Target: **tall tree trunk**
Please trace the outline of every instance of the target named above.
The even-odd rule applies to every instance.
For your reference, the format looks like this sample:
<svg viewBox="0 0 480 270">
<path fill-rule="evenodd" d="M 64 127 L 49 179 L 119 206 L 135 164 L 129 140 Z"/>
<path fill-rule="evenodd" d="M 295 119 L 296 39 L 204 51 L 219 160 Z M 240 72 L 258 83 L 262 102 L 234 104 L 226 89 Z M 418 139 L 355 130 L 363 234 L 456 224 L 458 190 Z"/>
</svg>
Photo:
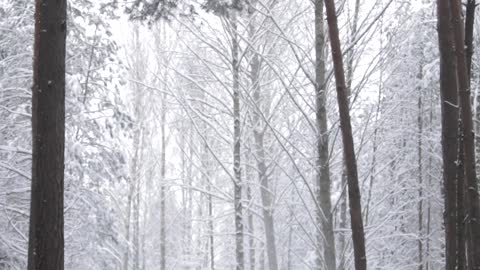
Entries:
<svg viewBox="0 0 480 270">
<path fill-rule="evenodd" d="M 133 143 L 134 153 L 130 170 L 131 177 L 130 178 L 128 200 L 128 210 L 127 231 L 127 252 L 125 259 L 124 269 L 128 269 L 129 263 L 129 259 L 130 247 L 132 248 L 133 254 L 132 258 L 134 270 L 138 269 L 137 251 L 138 251 L 137 241 L 138 239 L 139 222 L 138 224 L 139 214 L 138 204 L 139 202 L 139 164 L 140 154 L 139 154 L 141 145 L 140 141 L 141 133 L 141 128 L 138 119 L 136 124 L 135 122 L 135 128 L 133 138 Z M 138 95 L 135 102 L 137 104 L 135 105 L 137 113 L 136 114 L 137 119 L 139 118 L 138 111 L 140 107 L 140 98 Z M 130 222 L 132 222 L 132 233 L 130 236 Z M 131 213 L 132 217 L 130 218 Z"/>
<path fill-rule="evenodd" d="M 255 270 L 256 260 L 255 262 L 256 257 L 255 240 L 255 232 L 254 225 L 253 214 L 250 210 L 248 214 L 248 219 L 249 239 L 248 238 L 249 246 L 249 260 L 250 268 L 251 270 Z M 247 199 L 250 203 L 252 201 L 251 188 L 250 186 L 247 186 Z"/>
<path fill-rule="evenodd" d="M 129 189 L 127 197 L 127 207 L 126 211 L 125 228 L 125 236 L 126 246 L 123 259 L 123 270 L 128 270 L 129 268 L 130 243 L 130 229 L 131 213 L 133 194 L 134 191 L 133 182 L 131 178 L 129 178 Z"/>
<path fill-rule="evenodd" d="M 206 184 L 207 198 L 207 206 L 208 218 L 207 223 L 208 239 L 206 245 L 206 249 L 208 249 L 206 256 L 206 263 L 205 267 L 209 266 L 211 270 L 215 270 L 214 235 L 214 225 L 213 199 L 211 194 L 212 190 L 212 183 L 210 179 L 210 172 L 212 169 L 208 161 L 209 157 L 208 143 L 204 141 L 202 151 L 202 165 L 205 171 L 204 177 L 205 177 L 204 183 Z M 207 125 L 204 125 L 204 131 L 206 132 L 208 129 Z M 201 98 L 204 98 L 203 93 Z M 203 107 L 202 105 L 202 109 L 206 109 Z"/>
<path fill-rule="evenodd" d="M 141 200 L 140 196 L 141 192 L 141 181 L 140 177 L 139 168 L 137 168 L 136 177 L 135 191 L 134 212 L 134 233 L 133 237 L 134 247 L 134 270 L 139 270 L 140 268 L 140 212 L 140 204 Z M 140 152 L 141 150 L 141 145 L 140 143 L 139 150 Z"/>
<path fill-rule="evenodd" d="M 255 107 L 253 114 L 253 132 L 255 151 L 255 156 L 260 184 L 260 190 L 262 205 L 263 220 L 265 232 L 266 246 L 269 270 L 277 270 L 278 268 L 275 238 L 275 232 L 273 214 L 273 193 L 270 189 L 269 184 L 269 180 L 265 155 L 264 139 L 265 129 L 261 119 L 262 101 L 263 103 L 260 86 L 260 78 L 261 64 L 259 56 L 253 49 L 252 52 L 252 59 L 250 63 L 250 74 L 253 92 L 253 102 L 255 103 Z M 255 33 L 255 20 L 252 15 L 252 9 L 249 9 L 250 20 L 249 33 L 249 38 L 253 43 L 253 37 Z"/>
<path fill-rule="evenodd" d="M 32 97 L 32 172 L 29 239 L 28 252 L 28 270 L 64 270 L 64 218 L 63 214 L 64 206 L 64 159 L 65 137 L 65 75 L 66 31 L 67 19 L 66 10 L 67 4 L 65 0 L 36 0 L 35 11 L 35 30 Z"/>
<path fill-rule="evenodd" d="M 257 163 L 258 171 L 260 182 L 260 189 L 262 204 L 263 219 L 265 231 L 266 247 L 269 270 L 277 270 L 278 268 L 275 240 L 275 235 L 273 215 L 272 202 L 272 193 L 269 187 L 269 180 L 267 174 L 267 168 L 265 162 L 265 154 L 263 142 L 264 135 L 263 132 L 256 132 L 254 127 L 254 133 L 256 149 Z"/>
<path fill-rule="evenodd" d="M 202 163 L 206 172 L 205 177 L 206 188 L 207 194 L 207 203 L 208 219 L 207 224 L 208 236 L 208 240 L 206 245 L 206 249 L 208 249 L 206 257 L 207 264 L 209 263 L 210 270 L 215 270 L 215 265 L 214 232 L 213 199 L 211 194 L 212 190 L 212 184 L 210 181 L 210 172 L 211 168 L 208 161 L 209 156 L 208 153 L 208 145 L 205 141 L 203 145 Z M 207 129 L 206 124 L 205 126 L 205 132 Z"/>
<path fill-rule="evenodd" d="M 355 42 L 357 33 L 359 12 L 360 10 L 360 0 L 355 0 L 354 14 L 351 27 L 350 38 L 351 48 L 347 55 L 347 80 L 346 97 L 347 95 L 349 106 L 350 104 L 350 98 L 352 90 L 353 79 L 354 69 L 354 54 L 355 52 L 353 42 Z M 340 224 L 341 232 L 339 238 L 339 245 L 341 253 L 340 255 L 339 268 L 340 270 L 344 270 L 346 267 L 346 258 L 347 242 L 346 238 L 347 222 L 347 211 L 348 197 L 347 192 L 342 192 L 342 197 L 340 207 Z M 347 170 L 345 157 L 343 157 L 343 162 L 341 180 L 341 184 L 342 188 L 347 186 Z M 370 184 L 373 184 L 373 178 L 371 178 Z M 367 205 L 367 217 L 368 215 L 368 203 Z"/>
<path fill-rule="evenodd" d="M 462 21 L 461 0 L 450 0 L 450 6 L 452 14 L 452 22 L 456 48 L 463 48 L 455 50 L 457 59 L 458 92 L 461 111 L 461 119 L 463 127 L 463 145 L 465 180 L 467 186 L 466 191 L 468 206 L 468 221 L 467 225 L 471 234 L 469 244 L 469 257 L 473 259 L 473 269 L 480 269 L 480 204 L 476 174 L 474 131 L 471 104 L 469 75 L 468 73 L 466 53 L 464 49 L 465 43 L 465 26 Z"/>
<path fill-rule="evenodd" d="M 349 200 L 351 223 L 352 235 L 356 270 L 363 270 L 367 268 L 367 261 L 365 247 L 365 236 L 362 218 L 361 201 L 355 152 L 349 110 L 348 98 L 346 94 L 346 86 L 344 69 L 343 64 L 343 58 L 341 48 L 334 0 L 325 0 L 325 4 L 329 29 L 330 42 L 336 82 L 337 98 L 340 116 L 340 122 L 342 134 L 344 156 L 347 173 L 347 177 Z"/>
<path fill-rule="evenodd" d="M 143 231 L 141 234 L 141 270 L 145 270 L 146 268 L 146 262 L 147 258 L 146 253 L 147 255 L 146 248 L 146 230 L 148 222 L 148 217 L 150 216 L 148 204 L 150 195 L 148 197 L 146 192 L 145 195 L 145 199 L 143 199 L 143 203 L 142 216 L 143 217 L 142 224 Z M 150 182 L 149 180 L 148 183 L 145 183 L 145 190 L 149 190 L 150 184 L 149 186 Z M 150 171 L 148 178 L 150 180 L 152 179 L 152 174 Z"/>
<path fill-rule="evenodd" d="M 210 251 L 209 249 L 210 259 L 210 270 L 214 270 L 215 269 L 215 265 L 214 240 L 214 235 L 213 214 L 213 206 L 212 197 L 209 193 L 208 198 L 208 208 L 209 220 L 208 224 L 209 232 L 209 243 Z M 206 191 L 211 192 L 211 188 L 209 184 Z"/>
<path fill-rule="evenodd" d="M 418 100 L 418 114 L 417 118 L 418 130 L 417 146 L 418 150 L 418 188 L 418 199 L 419 197 L 418 206 L 418 269 L 423 270 L 424 263 L 423 252 L 423 239 L 424 235 L 423 230 L 423 205 L 424 201 L 423 196 L 423 158 L 423 112 L 422 87 L 418 86 L 417 89 L 419 95 Z M 421 63 L 419 70 L 418 81 L 421 82 L 423 75 L 423 66 Z"/>
<path fill-rule="evenodd" d="M 239 81 L 240 79 L 239 74 L 240 70 L 239 63 L 239 45 L 237 29 L 237 10 L 238 3 L 236 3 L 231 11 L 231 17 L 230 19 L 232 35 L 232 60 L 233 82 L 233 101 L 234 135 L 233 139 L 234 141 L 233 159 L 234 169 L 234 203 L 235 225 L 235 236 L 236 268 L 238 270 L 244 270 L 244 252 L 243 237 L 242 191 L 241 168 L 241 148 L 240 111 L 240 88 Z"/>
<path fill-rule="evenodd" d="M 466 265 L 466 234 L 464 221 L 465 217 L 465 206 L 468 200 L 465 200 L 465 168 L 463 162 L 458 162 L 457 183 L 458 183 L 457 192 L 457 212 L 458 250 L 458 264 L 457 269 L 465 269 Z M 468 77 L 468 84 L 470 89 L 471 79 L 471 73 L 473 50 L 473 37 L 476 4 L 476 0 L 467 0 L 465 22 L 465 43 L 466 61 Z M 462 133 L 463 127 L 462 121 L 459 121 L 460 126 L 459 143 L 459 149 L 458 160 L 460 161 L 464 160 L 463 144 L 464 144 Z M 469 257 L 470 260 L 468 268 L 473 269 L 473 259 L 476 254 L 471 254 Z M 477 139 L 476 145 L 477 149 L 480 149 L 479 139 Z M 470 242 L 473 240 L 469 234 L 468 241 Z M 479 132 L 478 125 L 477 123 L 477 132 Z M 473 246 L 471 242 L 469 246 Z"/>
<path fill-rule="evenodd" d="M 462 270 L 466 269 L 466 244 L 465 217 L 465 179 L 463 162 L 458 162 L 457 163 L 457 201 L 456 205 L 457 225 L 457 240 L 458 244 L 457 249 L 457 270 Z M 464 160 L 463 147 L 463 138 L 461 135 L 462 126 L 462 122 L 458 121 L 459 128 L 458 149 L 458 156 L 457 160 L 460 161 Z"/>
<path fill-rule="evenodd" d="M 347 211 L 348 197 L 346 191 L 342 193 L 343 199 L 341 199 L 340 206 L 340 219 L 339 226 L 341 230 L 339 238 L 339 248 L 340 252 L 339 259 L 339 270 L 343 270 L 346 269 L 346 259 L 347 249 L 348 243 L 346 238 L 347 222 Z M 341 186 L 343 190 L 344 186 L 346 189 L 347 181 L 345 163 L 343 162 L 342 172 L 341 179 Z"/>
<path fill-rule="evenodd" d="M 160 181 L 161 179 L 160 188 L 160 249 L 160 270 L 166 270 L 166 199 L 165 188 L 166 182 L 165 178 L 166 174 L 166 136 L 165 132 L 166 116 L 166 96 L 165 93 L 162 97 L 161 122 L 161 127 L 160 125 L 161 132 L 161 136 L 160 171 Z"/>
<path fill-rule="evenodd" d="M 475 17 L 476 1 L 477 0 L 467 0 L 466 8 L 465 21 L 465 38 L 466 58 L 466 62 L 469 80 L 470 83 L 471 77 L 471 71 L 473 51 L 474 26 Z"/>
<path fill-rule="evenodd" d="M 456 245 L 457 241 L 456 236 L 456 169 L 457 151 L 458 117 L 457 78 L 456 73 L 457 65 L 454 48 L 454 40 L 453 33 L 450 22 L 451 15 L 449 5 L 449 0 L 437 0 L 438 35 L 440 55 L 440 85 L 441 97 L 442 119 L 442 140 L 443 172 L 443 183 L 445 210 L 444 216 L 445 230 L 445 246 L 446 270 L 454 270 L 456 266 Z"/>
<path fill-rule="evenodd" d="M 426 221 L 426 240 L 425 247 L 426 245 L 425 252 L 425 270 L 430 270 L 430 260 L 431 254 L 430 256 L 431 236 L 431 199 L 427 196 L 426 216 L 427 214 Z M 427 186 L 430 187 L 432 186 L 432 168 L 433 160 L 432 155 L 428 155 L 428 163 Z M 433 132 L 433 110 L 430 110 L 429 121 L 429 133 Z M 430 152 L 433 148 L 432 143 L 430 142 L 429 146 Z M 430 99 L 431 101 L 430 107 L 433 108 L 433 99 Z"/>
<path fill-rule="evenodd" d="M 183 196 L 183 216 L 184 220 L 183 224 L 184 238 L 183 255 L 182 253 L 183 265 L 183 269 L 192 269 L 190 262 L 192 260 L 194 248 L 193 243 L 193 210 L 194 212 L 193 203 L 193 194 L 192 190 L 193 184 L 193 146 L 192 142 L 193 134 L 193 129 L 189 128 L 184 131 L 182 146 L 182 170 L 183 188 L 182 186 Z M 188 152 L 185 150 L 188 149 Z"/>
<path fill-rule="evenodd" d="M 265 270 L 265 242 L 262 241 L 262 242 L 259 249 L 259 267 L 258 269 L 261 270 Z"/>
<path fill-rule="evenodd" d="M 325 67 L 325 38 L 324 25 L 323 0 L 315 0 L 315 42 L 316 60 L 315 65 L 316 83 L 315 87 L 316 97 L 316 122 L 317 132 L 316 187 L 316 198 L 321 209 L 317 209 L 316 218 L 317 223 L 321 230 L 317 232 L 317 248 L 316 269 L 336 270 L 335 244 L 334 240 L 332 208 L 331 203 L 331 185 L 329 159 L 329 142 L 326 106 L 326 90 Z M 323 246 L 323 256 L 321 250 Z M 322 263 L 322 257 L 323 257 L 324 265 Z"/>
</svg>

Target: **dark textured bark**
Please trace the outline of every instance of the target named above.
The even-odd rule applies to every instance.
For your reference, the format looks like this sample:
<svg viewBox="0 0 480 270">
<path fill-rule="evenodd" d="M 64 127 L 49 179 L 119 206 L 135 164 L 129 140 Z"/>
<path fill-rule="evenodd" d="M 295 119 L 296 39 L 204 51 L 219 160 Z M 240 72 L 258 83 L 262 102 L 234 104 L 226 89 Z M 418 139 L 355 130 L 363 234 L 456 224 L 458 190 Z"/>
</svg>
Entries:
<svg viewBox="0 0 480 270">
<path fill-rule="evenodd" d="M 339 270 L 345 270 L 347 267 L 346 263 L 347 247 L 348 246 L 346 237 L 347 223 L 347 209 L 348 199 L 347 192 L 341 192 L 346 194 L 341 195 L 343 198 L 340 203 L 340 219 L 339 226 L 341 230 L 339 237 L 339 252 L 340 250 L 339 259 L 339 264 L 338 266 Z M 346 169 L 342 167 L 341 184 L 342 190 L 347 184 Z"/>
<path fill-rule="evenodd" d="M 467 225 L 471 234 L 469 244 L 469 257 L 473 259 L 473 269 L 480 269 L 480 204 L 476 174 L 474 132 L 471 104 L 469 76 L 468 73 L 466 51 L 464 50 L 465 34 L 465 26 L 462 20 L 461 0 L 450 0 L 450 6 L 452 14 L 452 23 L 454 35 L 454 40 L 456 49 L 458 86 L 458 94 L 460 103 L 461 113 L 463 144 L 463 150 L 464 158 L 463 163 L 465 175 L 465 182 L 467 186 L 466 190 L 468 215 L 468 221 Z"/>
<path fill-rule="evenodd" d="M 476 4 L 476 0 L 467 0 L 466 8 L 465 23 L 465 39 L 466 57 L 466 61 L 468 73 L 468 77 L 471 78 L 470 74 L 471 74 L 472 59 L 473 53 L 473 40 L 474 26 L 475 14 Z"/>
<path fill-rule="evenodd" d="M 35 7 L 35 35 L 33 73 L 32 103 L 32 179 L 29 241 L 28 254 L 28 270 L 64 270 L 64 218 L 63 214 L 64 200 L 63 196 L 64 188 L 64 157 L 65 135 L 65 66 L 66 44 L 66 0 L 37 0 Z"/>
<path fill-rule="evenodd" d="M 445 252 L 446 270 L 454 270 L 456 265 L 456 246 L 457 241 L 456 236 L 456 171 L 458 127 L 458 109 L 457 86 L 457 79 L 456 72 L 457 66 L 454 47 L 453 34 L 450 22 L 451 16 L 449 6 L 449 0 L 437 0 L 437 22 L 440 57 L 440 86 L 441 98 L 442 120 L 442 146 L 443 168 L 444 211 L 445 241 Z"/>
<path fill-rule="evenodd" d="M 456 206 L 457 222 L 457 243 L 458 241 L 457 250 L 457 270 L 462 270 L 466 269 L 466 254 L 465 223 L 464 225 L 465 217 L 465 200 L 464 198 L 465 192 L 464 171 L 463 162 L 461 162 L 463 160 L 463 139 L 460 132 L 459 134 L 458 145 L 458 156 L 457 160 L 461 161 L 457 163 L 457 202 Z M 461 121 L 459 121 L 459 131 L 462 130 Z"/>
<path fill-rule="evenodd" d="M 458 264 L 457 269 L 461 270 L 466 268 L 466 240 L 468 239 L 469 243 L 468 246 L 472 247 L 472 238 L 470 234 L 468 238 L 466 238 L 465 223 L 464 221 L 465 217 L 465 207 L 468 203 L 468 200 L 465 200 L 465 170 L 463 162 L 464 158 L 463 147 L 463 138 L 462 134 L 459 134 L 459 157 L 457 181 L 459 189 L 457 192 L 457 218 L 458 222 L 457 226 L 458 242 Z M 465 43 L 466 61 L 468 77 L 468 82 L 469 88 L 471 81 L 471 71 L 473 51 L 473 37 L 476 4 L 476 0 L 467 0 L 465 22 Z M 473 254 L 469 254 L 469 268 L 473 269 L 474 262 L 473 258 L 477 255 Z M 480 147 L 480 140 L 477 139 L 476 143 L 477 153 L 478 154 Z M 463 130 L 462 123 L 460 120 L 460 130 Z M 477 121 L 479 120 L 479 113 L 477 110 Z M 477 124 L 477 133 L 479 129 Z M 473 249 L 468 251 L 471 253 Z"/>
<path fill-rule="evenodd" d="M 316 53 L 315 70 L 316 79 L 315 83 L 316 101 L 316 117 L 317 139 L 317 152 L 316 167 L 317 171 L 316 180 L 316 198 L 321 209 L 317 209 L 316 218 L 318 226 L 321 230 L 317 232 L 317 248 L 316 269 L 336 270 L 336 264 L 335 245 L 333 227 L 333 220 L 331 198 L 331 185 L 329 155 L 329 141 L 327 121 L 326 100 L 325 58 L 325 42 L 323 0 L 315 0 L 315 49 Z"/>
<path fill-rule="evenodd" d="M 350 98 L 351 94 L 354 71 L 354 60 L 355 46 L 354 44 L 358 30 L 358 20 L 360 8 L 360 0 L 355 0 L 355 5 L 351 29 L 349 36 L 349 40 L 351 45 L 352 46 L 347 54 L 347 76 L 346 78 L 347 82 L 346 95 L 348 99 L 348 103 L 350 106 Z M 342 197 L 340 207 L 340 228 L 342 231 L 339 236 L 339 245 L 340 251 L 339 270 L 343 270 L 347 268 L 346 262 L 347 248 L 348 246 L 346 238 L 347 220 L 347 212 L 348 196 L 347 192 L 342 192 Z M 343 163 L 341 179 L 341 185 L 343 189 L 347 184 L 347 173 L 345 157 L 343 157 Z M 367 202 L 366 215 L 366 221 L 368 221 L 368 213 L 369 205 Z M 374 176 L 370 180 L 370 186 L 372 186 Z M 371 190 L 369 188 L 369 193 Z"/>
<path fill-rule="evenodd" d="M 343 60 L 339 36 L 338 26 L 334 1 L 332 0 L 325 0 L 325 4 L 328 23 L 332 56 L 334 67 L 334 73 L 336 81 L 337 98 L 339 110 L 345 162 L 347 173 L 347 179 L 350 211 L 353 246 L 354 252 L 355 270 L 363 270 L 367 268 L 367 261 L 365 247 L 365 239 L 361 207 L 361 199 L 358 181 L 358 176 L 355 152 L 349 110 L 348 98 L 346 94 L 346 89 L 345 74 L 343 64 Z"/>
</svg>

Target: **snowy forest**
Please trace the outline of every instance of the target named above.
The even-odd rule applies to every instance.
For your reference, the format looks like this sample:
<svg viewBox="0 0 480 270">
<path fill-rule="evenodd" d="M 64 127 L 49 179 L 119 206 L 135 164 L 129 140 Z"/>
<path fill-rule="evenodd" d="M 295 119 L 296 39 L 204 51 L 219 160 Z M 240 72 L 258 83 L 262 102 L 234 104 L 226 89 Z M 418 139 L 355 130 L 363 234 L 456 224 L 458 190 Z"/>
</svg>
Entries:
<svg viewBox="0 0 480 270">
<path fill-rule="evenodd" d="M 480 200 L 478 190 L 480 163 L 480 101 L 480 19 L 476 14 L 476 0 L 53 0 L 0 0 L 0 270 L 310 270 L 419 269 L 480 270 Z"/>
</svg>

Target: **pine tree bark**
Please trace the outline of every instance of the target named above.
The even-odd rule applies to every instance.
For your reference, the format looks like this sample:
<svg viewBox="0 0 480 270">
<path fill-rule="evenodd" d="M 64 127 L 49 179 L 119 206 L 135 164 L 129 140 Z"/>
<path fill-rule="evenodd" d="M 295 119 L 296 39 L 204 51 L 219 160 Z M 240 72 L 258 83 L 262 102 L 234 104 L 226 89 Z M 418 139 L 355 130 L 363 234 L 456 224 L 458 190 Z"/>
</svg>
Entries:
<svg viewBox="0 0 480 270">
<path fill-rule="evenodd" d="M 315 47 L 316 55 L 315 68 L 316 80 L 315 84 L 316 100 L 316 117 L 317 139 L 317 154 L 316 165 L 317 169 L 316 182 L 316 198 L 321 209 L 317 209 L 316 218 L 317 223 L 321 231 L 317 231 L 317 248 L 316 269 L 336 270 L 336 264 L 335 245 L 333 227 L 333 220 L 331 198 L 331 186 L 329 156 L 329 141 L 327 121 L 326 102 L 325 56 L 325 40 L 324 23 L 323 0 L 315 0 Z M 323 246 L 323 257 L 321 251 Z"/>
<path fill-rule="evenodd" d="M 463 127 L 462 131 L 463 141 L 463 150 L 464 158 L 463 163 L 465 175 L 465 181 L 467 186 L 466 190 L 468 214 L 468 221 L 467 225 L 471 234 L 469 244 L 469 257 L 473 259 L 473 269 L 480 269 L 480 204 L 476 174 L 475 150 L 474 137 L 473 116 L 471 107 L 470 84 L 467 63 L 466 50 L 464 49 L 465 43 L 465 26 L 462 20 L 462 9 L 460 0 L 450 0 L 450 6 L 452 14 L 451 20 L 453 28 L 457 66 L 458 88 L 458 92 L 460 104 L 461 119 Z"/>
<path fill-rule="evenodd" d="M 442 118 L 442 142 L 443 172 L 443 185 L 445 210 L 444 214 L 445 234 L 445 252 L 446 270 L 454 270 L 456 266 L 456 253 L 457 249 L 456 228 L 456 171 L 458 128 L 458 115 L 457 78 L 456 72 L 457 68 L 454 46 L 454 38 L 450 22 L 451 18 L 451 14 L 449 6 L 449 0 L 437 0 L 437 23 L 440 57 L 440 83 Z"/>
<path fill-rule="evenodd" d="M 345 75 L 343 63 L 343 58 L 341 48 L 334 0 L 325 0 L 325 4 L 328 24 L 332 56 L 334 68 L 334 73 L 336 81 L 337 98 L 340 116 L 340 122 L 342 135 L 344 156 L 347 173 L 347 179 L 350 211 L 352 235 L 354 252 L 355 266 L 355 270 L 363 270 L 367 268 L 367 261 L 365 247 L 365 237 L 362 217 L 361 204 L 361 198 L 358 180 L 358 176 L 355 152 L 349 110 L 348 98 L 346 94 L 346 88 Z"/>
<path fill-rule="evenodd" d="M 28 270 L 64 270 L 64 265 L 64 159 L 65 137 L 65 68 L 67 15 L 66 10 L 67 5 L 66 0 L 36 0 L 35 9 L 35 25 L 32 100 L 32 177 L 29 240 L 28 253 Z"/>
</svg>

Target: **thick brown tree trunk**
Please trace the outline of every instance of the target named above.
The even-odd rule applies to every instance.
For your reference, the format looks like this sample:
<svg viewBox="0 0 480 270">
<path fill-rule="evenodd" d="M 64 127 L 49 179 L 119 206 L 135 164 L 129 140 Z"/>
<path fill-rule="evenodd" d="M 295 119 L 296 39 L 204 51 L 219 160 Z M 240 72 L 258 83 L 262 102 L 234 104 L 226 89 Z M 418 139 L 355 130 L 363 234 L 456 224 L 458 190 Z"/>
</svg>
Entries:
<svg viewBox="0 0 480 270">
<path fill-rule="evenodd" d="M 316 167 L 317 171 L 316 180 L 316 199 L 321 209 L 317 209 L 316 218 L 318 226 L 321 230 L 317 232 L 317 248 L 316 269 L 336 270 L 336 257 L 333 227 L 333 220 L 331 200 L 331 185 L 329 155 L 329 141 L 327 121 L 326 100 L 325 58 L 325 42 L 323 0 L 315 0 L 315 49 L 316 53 L 315 70 L 316 79 L 315 83 L 316 101 L 316 116 L 317 138 L 317 152 Z"/>
<path fill-rule="evenodd" d="M 455 55 L 453 34 L 450 23 L 451 17 L 451 13 L 449 7 L 449 0 L 437 0 L 438 34 L 440 57 L 440 83 L 442 118 L 442 144 L 443 166 L 443 183 L 445 211 L 444 215 L 445 233 L 445 248 L 446 270 L 454 270 L 456 266 L 456 253 L 457 249 L 456 228 L 456 171 L 458 127 L 458 109 L 457 86 L 457 78 L 456 74 L 457 64 Z"/>
<path fill-rule="evenodd" d="M 475 153 L 474 135 L 473 118 L 471 106 L 470 87 L 466 53 L 465 47 L 465 26 L 462 20 L 462 9 L 460 0 L 450 0 L 450 7 L 452 14 L 452 22 L 454 37 L 455 47 L 460 49 L 455 50 L 457 59 L 458 93 L 461 111 L 461 119 L 463 127 L 462 131 L 463 141 L 463 150 L 464 158 L 463 163 L 465 175 L 468 219 L 467 226 L 471 234 L 469 244 L 469 257 L 473 259 L 473 269 L 480 269 L 480 204 L 476 174 Z"/>
<path fill-rule="evenodd" d="M 474 24 L 475 18 L 476 0 L 467 0 L 466 8 L 465 23 L 465 39 L 466 57 L 466 61 L 468 73 L 468 76 L 471 80 L 471 75 L 470 77 L 471 71 L 473 51 L 473 42 Z"/>
<path fill-rule="evenodd" d="M 458 162 L 457 166 L 457 237 L 458 241 L 457 262 L 457 269 L 460 270 L 466 269 L 467 265 L 466 256 L 466 240 L 467 242 L 465 226 L 465 207 L 466 203 L 465 196 L 465 175 L 464 164 L 462 162 Z M 466 60 L 469 82 L 468 80 L 469 86 L 471 81 L 471 70 L 473 50 L 473 41 L 474 21 L 476 4 L 476 0 L 468 0 L 466 6 L 465 29 L 465 40 Z M 464 161 L 464 156 L 463 149 L 462 122 L 459 121 L 459 140 L 458 161 Z M 473 270 L 473 260 L 472 256 L 469 256 L 470 260 L 469 267 Z M 470 236 L 468 241 L 471 241 Z"/>
<path fill-rule="evenodd" d="M 465 219 L 465 188 L 464 171 L 463 162 L 457 162 L 457 202 L 456 206 L 457 224 L 457 266 L 456 270 L 462 270 L 466 269 L 466 258 Z M 458 144 L 458 156 L 457 160 L 463 160 L 464 157 L 463 152 L 463 137 L 459 135 Z M 462 130 L 461 121 L 459 121 L 459 131 Z"/>
<path fill-rule="evenodd" d="M 64 202 L 64 157 L 65 135 L 65 66 L 66 44 L 66 0 L 37 0 L 35 8 L 35 30 L 32 101 L 32 179 L 29 241 L 28 254 L 28 270 L 64 270 L 64 218 L 63 214 Z"/>
<path fill-rule="evenodd" d="M 348 98 L 346 92 L 346 86 L 344 68 L 335 7 L 334 0 L 325 0 L 325 4 L 328 23 L 332 56 L 334 67 L 334 73 L 336 81 L 337 98 L 340 116 L 340 122 L 342 135 L 344 156 L 347 173 L 347 177 L 352 235 L 354 252 L 355 266 L 355 270 L 363 270 L 367 268 L 367 261 L 365 247 L 365 239 L 361 207 L 361 199 L 358 181 L 358 176 L 355 152 L 349 110 Z"/>
<path fill-rule="evenodd" d="M 354 43 L 357 35 L 358 21 L 359 14 L 360 8 L 360 0 L 355 0 L 355 4 L 353 17 L 352 24 L 349 35 L 349 39 L 352 47 L 347 54 L 347 80 L 346 97 L 347 95 L 349 106 L 350 104 L 350 98 L 352 90 L 352 86 L 354 71 L 354 59 L 355 47 Z M 339 270 L 346 270 L 346 258 L 347 242 L 346 238 L 347 222 L 347 209 L 348 199 L 347 192 L 342 192 L 341 198 L 340 209 L 340 223 L 339 225 L 341 230 L 339 237 L 339 248 L 340 252 L 339 265 L 338 264 Z M 346 162 L 344 157 L 343 159 L 343 163 L 341 179 L 341 185 L 343 189 L 347 184 L 347 179 Z M 369 206 L 367 202 L 366 211 L 366 221 L 368 221 Z M 369 184 L 373 184 L 373 175 Z M 373 156 L 375 157 L 375 153 Z"/>
</svg>

